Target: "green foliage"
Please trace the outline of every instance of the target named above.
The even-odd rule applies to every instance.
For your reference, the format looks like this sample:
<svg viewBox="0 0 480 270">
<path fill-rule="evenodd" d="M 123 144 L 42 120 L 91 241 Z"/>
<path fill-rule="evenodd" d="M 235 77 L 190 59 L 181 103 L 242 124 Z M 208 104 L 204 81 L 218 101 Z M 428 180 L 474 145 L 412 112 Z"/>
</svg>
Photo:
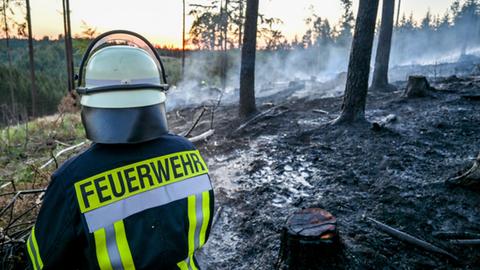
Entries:
<svg viewBox="0 0 480 270">
<path fill-rule="evenodd" d="M 224 43 L 226 38 L 227 47 L 232 48 L 240 48 L 243 36 L 242 31 L 244 26 L 246 2 L 245 0 L 232 0 L 228 1 L 228 5 L 225 12 L 225 6 L 220 6 L 224 1 L 212 0 L 209 5 L 190 4 L 192 8 L 188 15 L 195 17 L 188 35 L 190 36 L 189 42 L 200 50 L 214 50 L 225 49 Z M 264 39 L 265 49 L 275 49 L 283 42 L 284 37 L 280 30 L 275 27 L 283 22 L 280 19 L 268 17 L 262 14 L 258 14 L 257 37 Z"/>
</svg>

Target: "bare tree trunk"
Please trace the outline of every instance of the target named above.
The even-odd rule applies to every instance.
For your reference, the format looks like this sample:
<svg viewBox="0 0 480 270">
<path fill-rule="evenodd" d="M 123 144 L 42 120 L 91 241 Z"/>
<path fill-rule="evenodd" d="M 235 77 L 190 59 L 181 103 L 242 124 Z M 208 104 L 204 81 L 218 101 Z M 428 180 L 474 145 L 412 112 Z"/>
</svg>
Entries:
<svg viewBox="0 0 480 270">
<path fill-rule="evenodd" d="M 256 46 L 257 23 L 259 0 L 247 0 L 247 5 L 245 27 L 242 51 L 240 78 L 240 104 L 239 113 L 240 117 L 246 117 L 250 116 L 256 112 L 255 97 L 255 68 Z"/>
<path fill-rule="evenodd" d="M 185 48 L 186 42 L 185 37 L 186 25 L 186 5 L 185 0 L 183 0 L 183 7 L 182 32 L 182 79 L 184 78 L 185 74 Z"/>
<path fill-rule="evenodd" d="M 222 17 L 223 17 L 223 47 L 222 63 L 221 74 L 221 85 L 222 89 L 226 89 L 227 64 L 228 65 L 227 51 L 228 43 L 228 6 L 229 0 L 225 0 L 225 5 L 223 11 Z"/>
<path fill-rule="evenodd" d="M 31 90 L 31 114 L 34 118 L 36 115 L 36 97 L 37 91 L 35 75 L 34 53 L 33 44 L 33 38 L 31 22 L 30 1 L 31 0 L 26 0 L 27 17 L 28 29 L 28 36 L 29 56 L 30 68 Z"/>
<path fill-rule="evenodd" d="M 400 12 L 401 4 L 401 0 L 398 0 L 397 14 L 396 21 L 396 26 L 398 29 L 399 25 Z"/>
<path fill-rule="evenodd" d="M 389 85 L 388 80 L 389 60 L 390 56 L 391 46 L 393 27 L 393 23 L 395 4 L 395 0 L 383 0 L 381 27 L 379 37 L 375 62 L 375 66 L 374 71 L 371 89 L 374 90 L 387 90 L 394 89 L 394 87 Z"/>
<path fill-rule="evenodd" d="M 360 0 L 358 12 L 355 27 L 355 33 L 353 39 L 350 55 L 345 92 L 343 102 L 341 115 L 334 121 L 334 124 L 361 122 L 365 122 L 365 107 L 368 88 L 368 83 L 373 40 L 379 0 Z"/>
<path fill-rule="evenodd" d="M 63 4 L 64 26 L 64 35 L 65 43 L 66 59 L 67 71 L 68 87 L 68 91 L 72 91 L 75 87 L 74 85 L 73 68 L 73 55 L 71 37 L 70 11 L 69 6 L 69 0 L 63 0 Z"/>
<path fill-rule="evenodd" d="M 239 35 L 238 44 L 238 48 L 241 48 L 242 46 L 242 39 L 243 37 L 242 33 L 243 29 L 243 4 L 244 0 L 239 0 Z"/>
<path fill-rule="evenodd" d="M 12 64 L 10 47 L 9 40 L 10 42 L 9 31 L 7 13 L 7 1 L 9 0 L 3 0 L 3 5 L 4 27 L 5 35 L 6 47 L 6 51 L 8 62 L 9 75 L 8 84 L 10 92 L 10 99 L 11 105 L 12 115 L 16 115 L 16 103 L 14 89 L 12 85 L 13 76 L 12 75 L 12 68 L 13 68 Z"/>
</svg>

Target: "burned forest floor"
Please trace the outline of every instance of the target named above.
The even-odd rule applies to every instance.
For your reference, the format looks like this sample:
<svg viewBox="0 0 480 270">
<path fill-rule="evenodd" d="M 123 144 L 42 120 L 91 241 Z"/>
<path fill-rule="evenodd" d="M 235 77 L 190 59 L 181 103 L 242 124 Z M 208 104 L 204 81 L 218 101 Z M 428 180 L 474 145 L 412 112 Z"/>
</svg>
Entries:
<svg viewBox="0 0 480 270">
<path fill-rule="evenodd" d="M 207 161 L 215 190 L 215 219 L 209 241 L 197 256 L 204 269 L 274 269 L 279 257 L 281 231 L 289 215 L 302 208 L 321 207 L 337 217 L 342 247 L 336 255 L 318 254 L 318 258 L 304 269 L 480 269 L 480 249 L 476 246 L 459 246 L 437 237 L 440 232 L 461 232 L 480 233 L 480 192 L 446 185 L 444 181 L 471 166 L 480 149 L 480 76 L 438 78 L 432 85 L 435 89 L 428 97 L 407 99 L 402 96 L 407 82 L 397 82 L 398 91 L 369 93 L 366 114 L 369 124 L 351 127 L 328 125 L 340 114 L 342 97 L 327 97 L 317 94 L 314 89 L 307 93 L 299 83 L 291 83 L 285 91 L 272 89 L 257 99 L 258 115 L 251 121 L 238 120 L 236 104 L 221 103 L 211 115 L 212 107 L 198 106 L 170 111 L 168 117 L 172 132 L 192 137 L 214 128 L 214 135 L 195 143 Z M 78 113 L 65 113 L 37 120 L 33 123 L 6 128 L 1 132 L 0 181 L 0 269 L 24 269 L 24 243 L 41 204 L 41 192 L 47 185 L 50 174 L 66 159 L 87 147 Z M 377 229 L 367 218 L 373 218 L 445 249 L 459 257 L 458 262 L 393 238 Z M 388 118 L 395 120 L 373 129 L 371 124 Z M 32 192 L 19 194 L 22 189 Z"/>
<path fill-rule="evenodd" d="M 406 82 L 397 82 L 398 91 L 385 93 L 369 93 L 366 116 L 369 123 L 378 122 L 393 113 L 394 121 L 376 129 L 369 124 L 353 127 L 328 125 L 339 115 L 342 97 L 312 99 L 286 98 L 265 100 L 257 105 L 263 114 L 241 129 L 237 129 L 242 123 L 236 118 L 237 110 L 234 106 L 219 107 L 215 114 L 215 134 L 206 141 L 196 144 L 207 159 L 215 188 L 217 216 L 209 241 L 199 257 L 206 269 L 273 269 L 279 259 L 280 234 L 288 216 L 300 208 L 317 207 L 325 209 L 337 217 L 342 248 L 332 261 L 325 258 L 333 255 L 318 254 L 318 260 L 304 269 L 480 269 L 480 249 L 476 246 L 457 246 L 435 236 L 442 232 L 463 232 L 480 233 L 480 192 L 446 185 L 445 180 L 470 166 L 480 150 L 480 77 L 452 77 L 437 80 L 433 85 L 436 89 L 429 97 L 410 99 L 402 97 Z M 393 238 L 376 229 L 369 217 L 380 221 L 445 249 L 459 257 L 458 263 L 444 256 L 429 252 Z M 174 130 L 181 132 L 192 124 L 181 115 L 198 115 L 199 108 L 190 108 L 171 113 L 169 119 Z M 207 118 L 196 127 L 194 133 L 207 129 L 211 122 Z"/>
</svg>

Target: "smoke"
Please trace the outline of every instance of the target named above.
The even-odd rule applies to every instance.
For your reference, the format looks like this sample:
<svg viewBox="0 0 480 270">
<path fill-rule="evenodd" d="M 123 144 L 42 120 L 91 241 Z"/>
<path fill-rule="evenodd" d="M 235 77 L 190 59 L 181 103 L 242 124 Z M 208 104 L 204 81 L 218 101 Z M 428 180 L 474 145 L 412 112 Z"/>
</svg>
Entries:
<svg viewBox="0 0 480 270">
<path fill-rule="evenodd" d="M 346 71 L 348 62 L 348 49 L 334 46 L 327 47 L 299 48 L 273 51 L 261 50 L 257 51 L 255 76 L 256 92 L 257 97 L 268 97 L 267 90 L 276 90 L 280 91 L 291 88 L 293 82 L 306 84 L 306 88 L 312 88 L 316 85 L 336 78 L 338 74 Z M 216 51 L 202 51 L 192 52 L 187 59 L 184 79 L 170 90 L 167 105 L 167 110 L 183 107 L 215 104 L 222 94 L 222 104 L 238 103 L 241 55 L 240 50 L 232 50 L 227 53 L 226 88 L 222 90 L 221 71 L 223 52 Z M 329 90 L 338 90 L 335 84 L 331 89 L 324 89 L 319 94 L 323 96 L 330 95 Z M 275 95 L 277 91 L 270 91 L 271 95 Z"/>
<path fill-rule="evenodd" d="M 467 62 L 475 64 L 480 63 L 480 17 L 477 4 L 468 7 L 466 3 L 452 15 L 441 18 L 428 14 L 419 24 L 410 19 L 403 18 L 400 27 L 394 29 L 390 62 L 390 81 L 404 80 L 408 75 L 431 72 L 423 75 L 447 76 L 457 73 L 455 65 L 446 65 L 446 63 L 454 63 Z M 265 101 L 271 96 L 271 102 L 276 102 L 285 97 L 281 92 L 295 90 L 294 97 L 319 97 L 339 95 L 343 94 L 350 48 L 340 46 L 333 37 L 328 37 L 329 42 L 306 45 L 293 41 L 274 50 L 258 50 L 256 58 L 256 96 L 261 98 L 260 102 Z M 171 109 L 179 107 L 215 104 L 222 94 L 222 104 L 238 103 L 238 96 L 240 65 L 240 50 L 232 49 L 227 52 L 226 77 L 226 86 L 223 91 L 221 78 L 223 62 L 223 51 L 194 51 L 188 55 L 184 79 L 171 90 L 167 108 Z M 374 44 L 371 66 L 373 70 L 378 35 Z M 441 69 L 436 70 L 438 65 L 443 65 Z"/>
</svg>

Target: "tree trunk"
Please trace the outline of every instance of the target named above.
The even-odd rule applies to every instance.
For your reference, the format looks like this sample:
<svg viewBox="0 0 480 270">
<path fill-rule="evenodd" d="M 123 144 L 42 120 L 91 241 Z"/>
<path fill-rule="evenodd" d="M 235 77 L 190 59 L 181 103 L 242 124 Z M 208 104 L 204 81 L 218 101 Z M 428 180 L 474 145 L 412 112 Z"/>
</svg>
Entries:
<svg viewBox="0 0 480 270">
<path fill-rule="evenodd" d="M 16 103 L 14 89 L 12 85 L 13 76 L 12 75 L 12 68 L 13 68 L 12 64 L 10 47 L 9 40 L 10 42 L 9 34 L 9 30 L 7 18 L 7 0 L 3 0 L 3 5 L 4 27 L 5 34 L 6 48 L 6 53 L 8 61 L 9 74 L 9 78 L 7 83 L 9 87 L 10 94 L 11 110 L 12 115 L 16 115 Z"/>
<path fill-rule="evenodd" d="M 223 48 L 221 66 L 222 64 L 221 71 L 221 86 L 224 91 L 226 87 L 227 66 L 228 64 L 227 46 L 228 48 L 228 8 L 229 0 L 225 0 L 225 5 L 223 11 L 222 17 L 223 19 Z"/>
<path fill-rule="evenodd" d="M 239 30 L 239 34 L 238 39 L 239 37 L 238 44 L 238 48 L 241 48 L 242 46 L 242 41 L 243 35 L 242 37 L 243 23 L 243 1 L 245 0 L 239 0 L 239 24 L 238 28 Z"/>
<path fill-rule="evenodd" d="M 69 0 L 63 0 L 63 4 L 64 26 L 64 35 L 65 43 L 66 59 L 67 71 L 68 87 L 68 91 L 72 91 L 75 87 L 74 85 L 73 68 L 73 55 L 71 37 L 70 11 L 69 6 Z"/>
<path fill-rule="evenodd" d="M 186 42 L 185 38 L 186 28 L 186 5 L 185 0 L 183 0 L 183 4 L 182 25 L 182 63 L 181 61 L 182 67 L 182 79 L 184 79 L 185 73 L 185 48 Z"/>
<path fill-rule="evenodd" d="M 257 23 L 259 0 L 248 0 L 247 5 L 245 25 L 241 61 L 240 84 L 240 107 L 239 111 L 240 117 L 246 117 L 250 116 L 256 112 L 255 97 L 255 68 L 256 46 Z"/>
<path fill-rule="evenodd" d="M 395 4 L 395 0 L 383 0 L 381 27 L 377 49 L 374 72 L 373 77 L 371 89 L 376 90 L 387 90 L 394 89 L 393 85 L 389 87 L 388 78 L 389 60 L 390 56 L 391 44 L 393 27 L 393 23 Z"/>
<path fill-rule="evenodd" d="M 28 35 L 29 57 L 30 68 L 31 90 L 31 114 L 34 118 L 36 115 L 36 96 L 37 92 L 35 74 L 34 54 L 33 43 L 33 38 L 31 22 L 30 1 L 31 0 L 26 0 L 27 17 L 28 29 Z"/>
<path fill-rule="evenodd" d="M 365 107 L 368 88 L 368 84 L 372 47 L 379 0 L 360 0 L 358 12 L 355 27 L 355 33 L 353 39 L 348 68 L 347 79 L 341 114 L 334 122 L 334 124 L 361 122 L 365 122 Z"/>
<path fill-rule="evenodd" d="M 396 26 L 398 29 L 399 25 L 400 12 L 401 4 L 401 0 L 398 0 L 397 14 L 396 21 Z"/>
</svg>

